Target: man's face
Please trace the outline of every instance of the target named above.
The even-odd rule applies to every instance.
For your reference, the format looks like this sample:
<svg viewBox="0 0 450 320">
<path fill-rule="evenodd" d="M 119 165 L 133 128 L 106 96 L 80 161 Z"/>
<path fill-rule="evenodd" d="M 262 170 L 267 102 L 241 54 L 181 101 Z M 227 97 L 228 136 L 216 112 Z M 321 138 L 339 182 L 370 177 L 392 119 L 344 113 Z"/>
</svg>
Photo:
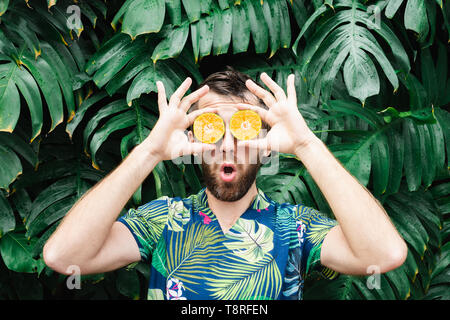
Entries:
<svg viewBox="0 0 450 320">
<path fill-rule="evenodd" d="M 243 102 L 238 98 L 222 96 L 211 91 L 198 101 L 198 109 L 209 107 L 216 107 L 220 110 L 216 113 L 224 120 L 225 126 L 225 134 L 216 144 L 215 150 L 203 153 L 201 163 L 206 186 L 211 193 L 218 199 L 224 201 L 236 201 L 240 199 L 244 196 L 255 181 L 257 173 L 260 167 L 260 158 L 257 150 L 246 147 L 237 147 L 237 140 L 232 134 L 229 128 L 229 123 L 231 118 L 234 113 L 240 110 L 236 107 L 236 103 Z M 260 138 L 264 130 L 261 130 L 260 135 L 255 139 Z M 190 134 L 191 140 L 194 141 L 192 134 Z M 257 101 L 248 101 L 254 103 Z"/>
</svg>

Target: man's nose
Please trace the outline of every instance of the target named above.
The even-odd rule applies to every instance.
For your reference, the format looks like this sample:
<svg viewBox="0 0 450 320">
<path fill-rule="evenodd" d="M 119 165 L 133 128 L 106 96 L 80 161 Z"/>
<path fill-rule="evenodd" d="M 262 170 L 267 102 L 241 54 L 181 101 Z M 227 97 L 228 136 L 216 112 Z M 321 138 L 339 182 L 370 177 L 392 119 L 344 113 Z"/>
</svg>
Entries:
<svg viewBox="0 0 450 320">
<path fill-rule="evenodd" d="M 223 137 L 222 142 L 220 146 L 220 151 L 225 153 L 234 152 L 235 150 L 235 139 L 233 135 L 231 134 L 230 130 L 226 130 Z"/>
</svg>

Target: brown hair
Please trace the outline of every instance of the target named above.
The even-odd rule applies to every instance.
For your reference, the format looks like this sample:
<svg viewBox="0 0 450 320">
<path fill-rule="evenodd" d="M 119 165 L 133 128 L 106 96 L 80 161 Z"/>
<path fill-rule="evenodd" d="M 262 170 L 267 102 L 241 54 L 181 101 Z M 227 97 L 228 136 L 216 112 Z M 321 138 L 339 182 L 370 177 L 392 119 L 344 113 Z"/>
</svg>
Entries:
<svg viewBox="0 0 450 320">
<path fill-rule="evenodd" d="M 199 88 L 208 84 L 209 90 L 220 95 L 236 97 L 245 103 L 251 103 L 248 98 L 253 97 L 257 102 L 257 104 L 265 109 L 268 109 L 264 102 L 258 97 L 248 90 L 245 83 L 248 79 L 253 80 L 250 76 L 236 70 L 230 66 L 227 66 L 225 70 L 210 74 L 199 86 Z M 198 103 L 196 102 L 191 106 L 190 111 L 194 110 L 198 108 Z M 262 127 L 269 130 L 269 127 L 263 120 Z"/>
</svg>

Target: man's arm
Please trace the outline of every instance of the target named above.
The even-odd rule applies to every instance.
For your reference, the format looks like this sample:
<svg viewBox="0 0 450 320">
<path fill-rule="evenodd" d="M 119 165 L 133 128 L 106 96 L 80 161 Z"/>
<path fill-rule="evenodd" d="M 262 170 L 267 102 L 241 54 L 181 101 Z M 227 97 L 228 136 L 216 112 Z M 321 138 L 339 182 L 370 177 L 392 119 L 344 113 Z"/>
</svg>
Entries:
<svg viewBox="0 0 450 320">
<path fill-rule="evenodd" d="M 321 251 L 321 264 L 341 273 L 350 274 L 367 274 L 369 266 L 378 266 L 381 273 L 387 272 L 400 266 L 406 258 L 407 252 L 406 244 L 400 236 L 383 208 L 367 189 L 358 182 L 338 161 L 319 138 L 314 137 L 307 143 L 297 148 L 295 154 L 303 163 L 327 200 L 337 220 L 339 225 L 330 230 L 324 240 Z"/>
<path fill-rule="evenodd" d="M 159 160 L 153 154 L 148 152 L 144 145 L 138 145 L 116 169 L 92 188 L 72 207 L 54 233 L 47 242 L 44 247 L 43 253 L 46 264 L 57 272 L 65 273 L 68 266 L 77 264 L 83 274 L 95 273 L 113 270 L 141 259 L 138 247 L 132 235 L 124 225 L 115 221 L 123 208 L 134 192 L 152 170 Z"/>
<path fill-rule="evenodd" d="M 189 77 L 175 92 L 168 103 L 162 83 L 157 82 L 158 92 L 158 104 L 160 115 L 158 120 L 150 134 L 141 144 L 136 147 L 118 167 L 105 178 L 92 188 L 72 207 L 44 247 L 43 254 L 45 263 L 56 271 L 66 274 L 68 266 L 77 265 L 80 269 L 82 274 L 99 273 L 116 269 L 141 259 L 140 254 L 136 241 L 126 226 L 116 220 L 121 211 L 137 188 L 151 172 L 159 161 L 173 159 L 179 156 L 211 150 L 213 146 L 205 144 L 189 142 L 184 132 L 194 121 L 196 116 L 205 112 L 216 112 L 217 108 L 207 108 L 186 114 L 191 104 L 198 100 L 208 92 L 208 87 L 203 87 L 183 98 L 192 81 Z"/>
<path fill-rule="evenodd" d="M 255 140 L 241 141 L 237 144 L 265 150 L 273 150 L 285 153 L 295 154 L 303 163 L 326 198 L 339 224 L 329 231 L 323 242 L 321 252 L 321 263 L 327 267 L 342 273 L 351 274 L 367 274 L 367 268 L 372 265 L 379 266 L 380 272 L 386 272 L 400 266 L 407 257 L 407 246 L 396 230 L 382 206 L 337 160 L 322 142 L 308 127 L 298 109 L 294 81 L 294 75 L 290 75 L 287 80 L 287 95 L 267 74 L 261 73 L 261 80 L 265 83 L 272 93 L 262 88 L 252 81 L 247 79 L 246 84 L 250 91 L 263 100 L 269 110 L 256 106 L 242 104 L 240 108 L 247 108 L 256 111 L 271 128 L 264 138 Z"/>
</svg>

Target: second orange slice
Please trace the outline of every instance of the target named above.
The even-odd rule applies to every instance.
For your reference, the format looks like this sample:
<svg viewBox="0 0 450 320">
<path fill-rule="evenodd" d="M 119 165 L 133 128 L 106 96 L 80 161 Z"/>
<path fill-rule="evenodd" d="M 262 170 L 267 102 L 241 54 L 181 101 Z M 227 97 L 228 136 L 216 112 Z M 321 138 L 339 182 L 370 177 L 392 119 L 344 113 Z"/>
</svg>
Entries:
<svg viewBox="0 0 450 320">
<path fill-rule="evenodd" d="M 237 139 L 242 140 L 247 140 L 255 138 L 259 134 L 262 124 L 260 116 L 255 112 L 251 110 L 241 110 L 235 113 L 234 113 L 230 121 L 230 129 L 232 133 Z"/>
<path fill-rule="evenodd" d="M 223 119 L 215 113 L 204 113 L 197 117 L 194 122 L 193 127 L 193 132 L 195 137 L 199 140 L 204 143 L 213 144 L 220 140 L 224 134 L 225 130 L 225 127 Z"/>
</svg>

